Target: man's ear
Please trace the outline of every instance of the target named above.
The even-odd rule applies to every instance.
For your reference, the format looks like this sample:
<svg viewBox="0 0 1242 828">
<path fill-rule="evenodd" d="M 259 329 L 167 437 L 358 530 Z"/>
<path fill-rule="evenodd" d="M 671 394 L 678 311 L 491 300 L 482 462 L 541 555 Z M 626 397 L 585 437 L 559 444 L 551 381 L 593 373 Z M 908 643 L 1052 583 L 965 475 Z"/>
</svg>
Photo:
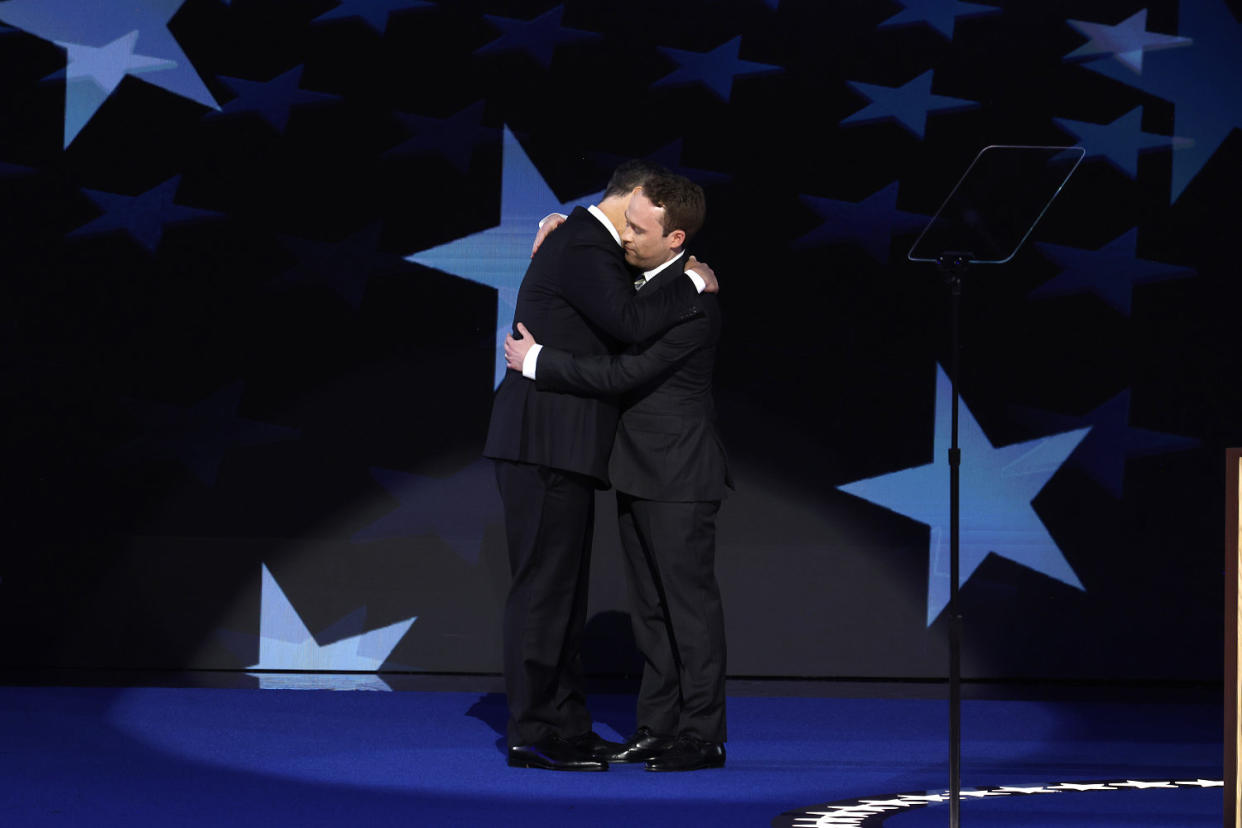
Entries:
<svg viewBox="0 0 1242 828">
<path fill-rule="evenodd" d="M 680 249 L 684 244 L 686 240 L 686 235 L 684 230 L 678 229 L 671 232 L 667 235 L 670 249 Z"/>
</svg>

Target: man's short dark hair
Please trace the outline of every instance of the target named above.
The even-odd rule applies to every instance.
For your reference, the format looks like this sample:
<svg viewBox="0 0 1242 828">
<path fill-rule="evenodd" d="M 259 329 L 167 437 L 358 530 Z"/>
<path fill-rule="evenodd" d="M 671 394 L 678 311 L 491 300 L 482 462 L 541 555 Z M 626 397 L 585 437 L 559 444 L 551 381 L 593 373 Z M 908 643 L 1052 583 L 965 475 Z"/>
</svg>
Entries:
<svg viewBox="0 0 1242 828">
<path fill-rule="evenodd" d="M 603 198 L 625 196 L 632 192 L 636 187 L 643 187 L 654 176 L 665 174 L 670 174 L 667 168 L 655 163 L 639 159 L 635 159 L 621 163 L 614 171 L 609 181 Z"/>
<path fill-rule="evenodd" d="M 664 236 L 680 228 L 685 232 L 687 241 L 701 228 L 705 218 L 705 195 L 701 187 L 686 177 L 669 173 L 652 176 L 643 186 L 643 194 L 657 207 L 664 208 L 663 223 Z"/>
</svg>

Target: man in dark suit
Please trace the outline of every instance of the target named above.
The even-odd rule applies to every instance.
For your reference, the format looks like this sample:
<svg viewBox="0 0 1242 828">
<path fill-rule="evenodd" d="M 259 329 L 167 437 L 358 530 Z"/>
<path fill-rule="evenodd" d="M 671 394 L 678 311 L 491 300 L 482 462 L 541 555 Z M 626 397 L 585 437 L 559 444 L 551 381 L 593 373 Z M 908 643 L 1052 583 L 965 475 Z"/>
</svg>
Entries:
<svg viewBox="0 0 1242 828">
<path fill-rule="evenodd" d="M 645 662 L 637 709 L 638 732 L 608 759 L 613 762 L 646 761 L 648 770 L 693 770 L 725 764 L 725 645 L 722 603 L 714 572 L 715 520 L 722 499 L 732 486 L 725 454 L 715 427 L 712 376 L 722 323 L 714 295 L 699 297 L 700 314 L 618 356 L 592 356 L 537 340 L 519 321 L 520 340 L 506 339 L 508 367 L 521 371 L 542 390 L 598 395 L 623 394 L 622 411 L 608 470 L 617 492 L 618 513 L 635 637 Z M 681 176 L 662 175 L 651 178 L 630 201 L 623 241 L 628 262 L 646 271 L 638 295 L 641 303 L 665 301 L 667 292 L 676 289 L 678 266 L 686 240 L 701 226 L 706 209 L 701 188 Z"/>
<path fill-rule="evenodd" d="M 585 622 L 595 489 L 608 487 L 607 464 L 619 417 L 616 400 L 592 399 L 541 389 L 519 375 L 508 374 L 496 393 L 483 456 L 494 459 L 504 509 L 511 581 L 505 605 L 503 654 L 509 717 L 507 732 L 510 766 L 565 770 L 605 770 L 603 756 L 620 747 L 595 735 L 583 690 L 580 647 Z M 637 301 L 619 237 L 632 192 L 661 168 L 642 162 L 628 162 L 617 168 L 599 205 L 576 209 L 533 257 L 519 290 L 515 314 L 547 343 L 574 353 L 604 355 L 656 335 L 679 321 L 699 315 L 704 276 L 715 284 L 709 268 L 677 275 L 658 301 Z"/>
</svg>

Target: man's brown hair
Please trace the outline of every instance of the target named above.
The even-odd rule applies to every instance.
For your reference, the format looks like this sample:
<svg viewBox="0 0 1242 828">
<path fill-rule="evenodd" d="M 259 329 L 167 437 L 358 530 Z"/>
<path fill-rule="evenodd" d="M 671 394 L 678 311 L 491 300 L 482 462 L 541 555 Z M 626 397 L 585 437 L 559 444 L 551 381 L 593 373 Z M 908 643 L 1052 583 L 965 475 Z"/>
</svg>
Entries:
<svg viewBox="0 0 1242 828">
<path fill-rule="evenodd" d="M 687 241 L 701 228 L 705 218 L 705 195 L 701 187 L 686 177 L 670 173 L 652 176 L 642 187 L 642 192 L 656 207 L 663 208 L 664 212 L 662 223 L 665 236 L 677 229 L 685 231 Z"/>
</svg>

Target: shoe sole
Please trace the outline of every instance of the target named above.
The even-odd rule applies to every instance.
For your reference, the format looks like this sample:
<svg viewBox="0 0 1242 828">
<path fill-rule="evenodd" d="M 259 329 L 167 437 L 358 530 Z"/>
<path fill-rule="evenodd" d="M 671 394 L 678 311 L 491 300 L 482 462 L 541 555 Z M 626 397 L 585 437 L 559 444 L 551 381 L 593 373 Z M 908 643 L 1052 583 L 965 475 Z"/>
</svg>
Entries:
<svg viewBox="0 0 1242 828">
<path fill-rule="evenodd" d="M 718 763 L 710 763 L 701 765 L 697 765 L 689 767 L 673 768 L 668 768 L 647 766 L 645 770 L 653 772 L 684 772 L 700 770 L 723 768 L 725 763 L 722 762 Z"/>
<path fill-rule="evenodd" d="M 529 762 L 508 762 L 508 767 L 523 769 L 534 769 L 567 772 L 600 772 L 609 770 L 607 766 L 599 767 L 561 767 Z"/>
</svg>

